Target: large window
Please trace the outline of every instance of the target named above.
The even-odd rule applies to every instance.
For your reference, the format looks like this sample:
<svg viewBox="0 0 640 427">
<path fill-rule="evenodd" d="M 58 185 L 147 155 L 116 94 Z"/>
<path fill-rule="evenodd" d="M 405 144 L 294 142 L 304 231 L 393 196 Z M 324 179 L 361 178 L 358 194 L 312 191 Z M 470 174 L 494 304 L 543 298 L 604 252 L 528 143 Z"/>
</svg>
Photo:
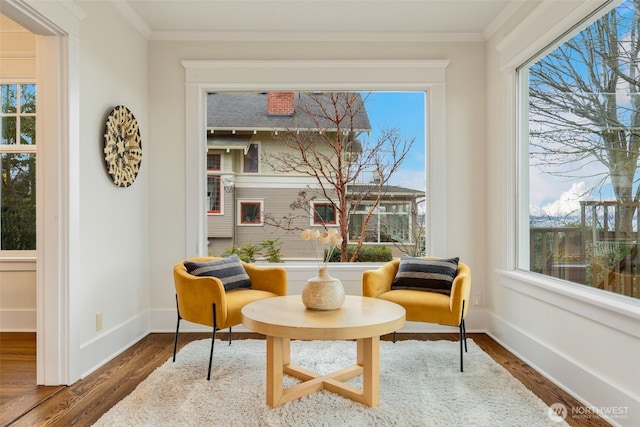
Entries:
<svg viewBox="0 0 640 427">
<path fill-rule="evenodd" d="M 542 56 L 536 58 L 519 70 L 524 130 L 520 133 L 525 141 L 521 163 L 528 174 L 524 181 L 523 193 L 529 199 L 520 201 L 520 246 L 524 251 L 519 258 L 519 266 L 531 271 L 568 280 L 595 288 L 640 299 L 640 230 L 638 226 L 638 209 L 640 205 L 640 175 L 638 170 L 640 154 L 640 59 L 637 52 L 640 41 L 640 12 L 633 1 L 626 1 L 598 18 L 587 23 L 569 39 L 552 47 Z"/>
<path fill-rule="evenodd" d="M 35 168 L 36 154 L 36 85 L 28 83 L 22 84 L 0 84 L 0 175 L 1 179 L 0 192 L 0 251 L 20 251 L 36 249 L 36 207 L 35 182 L 36 172 Z"/>
<path fill-rule="evenodd" d="M 367 236 L 367 243 L 388 243 L 397 256 L 406 252 L 414 242 L 421 241 L 411 237 L 418 227 L 424 230 L 425 218 L 418 208 L 424 211 L 426 183 L 425 162 L 425 92 L 305 91 L 298 92 L 225 91 L 206 93 L 207 119 L 206 140 L 208 153 L 207 162 L 207 239 L 211 247 L 229 245 L 229 237 L 238 246 L 246 245 L 250 240 L 276 236 L 283 248 L 301 258 L 314 256 L 310 247 L 306 253 L 300 253 L 297 231 L 312 227 L 343 228 L 344 240 L 348 240 L 352 210 L 359 208 L 351 235 Z M 273 101 L 280 95 L 288 101 L 286 107 L 290 114 L 274 114 Z M 228 237 L 218 230 L 227 230 L 231 226 L 236 227 Z M 268 207 L 254 199 L 269 200 Z M 260 231 L 246 226 L 265 226 Z M 212 153 L 221 153 L 222 159 L 212 157 Z M 377 209 L 373 216 L 369 214 L 372 208 Z"/>
</svg>

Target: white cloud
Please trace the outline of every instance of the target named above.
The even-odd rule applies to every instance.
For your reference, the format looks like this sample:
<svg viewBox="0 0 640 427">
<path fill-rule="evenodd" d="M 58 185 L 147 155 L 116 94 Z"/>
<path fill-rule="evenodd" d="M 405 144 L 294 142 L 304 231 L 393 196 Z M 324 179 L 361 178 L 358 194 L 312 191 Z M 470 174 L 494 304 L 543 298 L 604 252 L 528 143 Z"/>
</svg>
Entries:
<svg viewBox="0 0 640 427">
<path fill-rule="evenodd" d="M 579 212 L 580 208 L 580 201 L 589 199 L 590 194 L 584 181 L 579 181 L 581 182 L 573 183 L 570 189 L 562 193 L 558 199 L 541 207 L 535 206 L 530 206 L 530 214 L 538 216 L 542 215 L 553 216 L 565 216 L 570 214 Z"/>
</svg>

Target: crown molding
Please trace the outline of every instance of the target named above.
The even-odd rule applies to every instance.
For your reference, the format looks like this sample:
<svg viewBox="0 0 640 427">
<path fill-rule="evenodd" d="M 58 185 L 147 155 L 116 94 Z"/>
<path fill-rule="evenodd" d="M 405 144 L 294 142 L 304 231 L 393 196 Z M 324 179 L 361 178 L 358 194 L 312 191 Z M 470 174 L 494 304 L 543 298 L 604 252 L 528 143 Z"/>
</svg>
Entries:
<svg viewBox="0 0 640 427">
<path fill-rule="evenodd" d="M 254 32 L 245 31 L 175 32 L 159 31 L 150 33 L 148 39 L 154 41 L 213 41 L 236 42 L 485 42 L 485 36 L 481 33 L 438 33 L 416 32 L 302 32 L 294 31 L 262 32 L 258 31 Z"/>
<path fill-rule="evenodd" d="M 110 0 L 113 5 L 125 18 L 141 35 L 147 39 L 150 39 L 152 32 L 148 26 L 140 17 L 131 7 L 128 2 L 120 0 Z"/>
</svg>

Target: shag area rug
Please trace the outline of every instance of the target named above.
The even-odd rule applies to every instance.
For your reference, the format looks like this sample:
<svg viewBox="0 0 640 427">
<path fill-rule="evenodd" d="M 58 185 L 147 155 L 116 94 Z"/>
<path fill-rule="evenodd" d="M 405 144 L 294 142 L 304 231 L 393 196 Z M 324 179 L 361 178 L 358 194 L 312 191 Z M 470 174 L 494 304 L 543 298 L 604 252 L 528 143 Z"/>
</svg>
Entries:
<svg viewBox="0 0 640 427">
<path fill-rule="evenodd" d="M 459 343 L 450 341 L 380 341 L 380 407 L 370 408 L 324 390 L 274 408 L 269 407 L 265 402 L 266 360 L 266 342 L 262 340 L 235 340 L 230 347 L 226 341 L 216 341 L 211 380 L 206 380 L 210 340 L 192 341 L 178 353 L 175 364 L 170 359 L 155 371 L 130 394 L 101 417 L 94 426 L 363 426 L 559 426 L 549 415 L 549 407 L 480 349 L 472 340 L 468 338 L 468 351 L 465 355 L 465 372 L 459 372 Z M 325 374 L 355 364 L 356 347 L 353 341 L 291 341 L 291 363 Z M 285 376 L 285 387 L 298 383 L 297 379 Z M 361 388 L 361 376 L 348 382 Z"/>
</svg>

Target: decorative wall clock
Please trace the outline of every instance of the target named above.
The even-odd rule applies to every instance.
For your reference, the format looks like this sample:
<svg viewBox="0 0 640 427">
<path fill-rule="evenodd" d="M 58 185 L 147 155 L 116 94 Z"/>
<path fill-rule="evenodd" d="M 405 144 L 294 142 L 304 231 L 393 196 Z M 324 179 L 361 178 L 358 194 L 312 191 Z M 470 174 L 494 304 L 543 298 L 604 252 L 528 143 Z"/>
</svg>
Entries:
<svg viewBox="0 0 640 427">
<path fill-rule="evenodd" d="M 138 123 L 136 119 L 129 109 L 124 106 L 116 106 L 107 117 L 104 138 L 104 155 L 107 171 L 114 183 L 120 187 L 128 187 L 134 182 L 138 174 L 142 158 L 142 145 Z"/>
</svg>

